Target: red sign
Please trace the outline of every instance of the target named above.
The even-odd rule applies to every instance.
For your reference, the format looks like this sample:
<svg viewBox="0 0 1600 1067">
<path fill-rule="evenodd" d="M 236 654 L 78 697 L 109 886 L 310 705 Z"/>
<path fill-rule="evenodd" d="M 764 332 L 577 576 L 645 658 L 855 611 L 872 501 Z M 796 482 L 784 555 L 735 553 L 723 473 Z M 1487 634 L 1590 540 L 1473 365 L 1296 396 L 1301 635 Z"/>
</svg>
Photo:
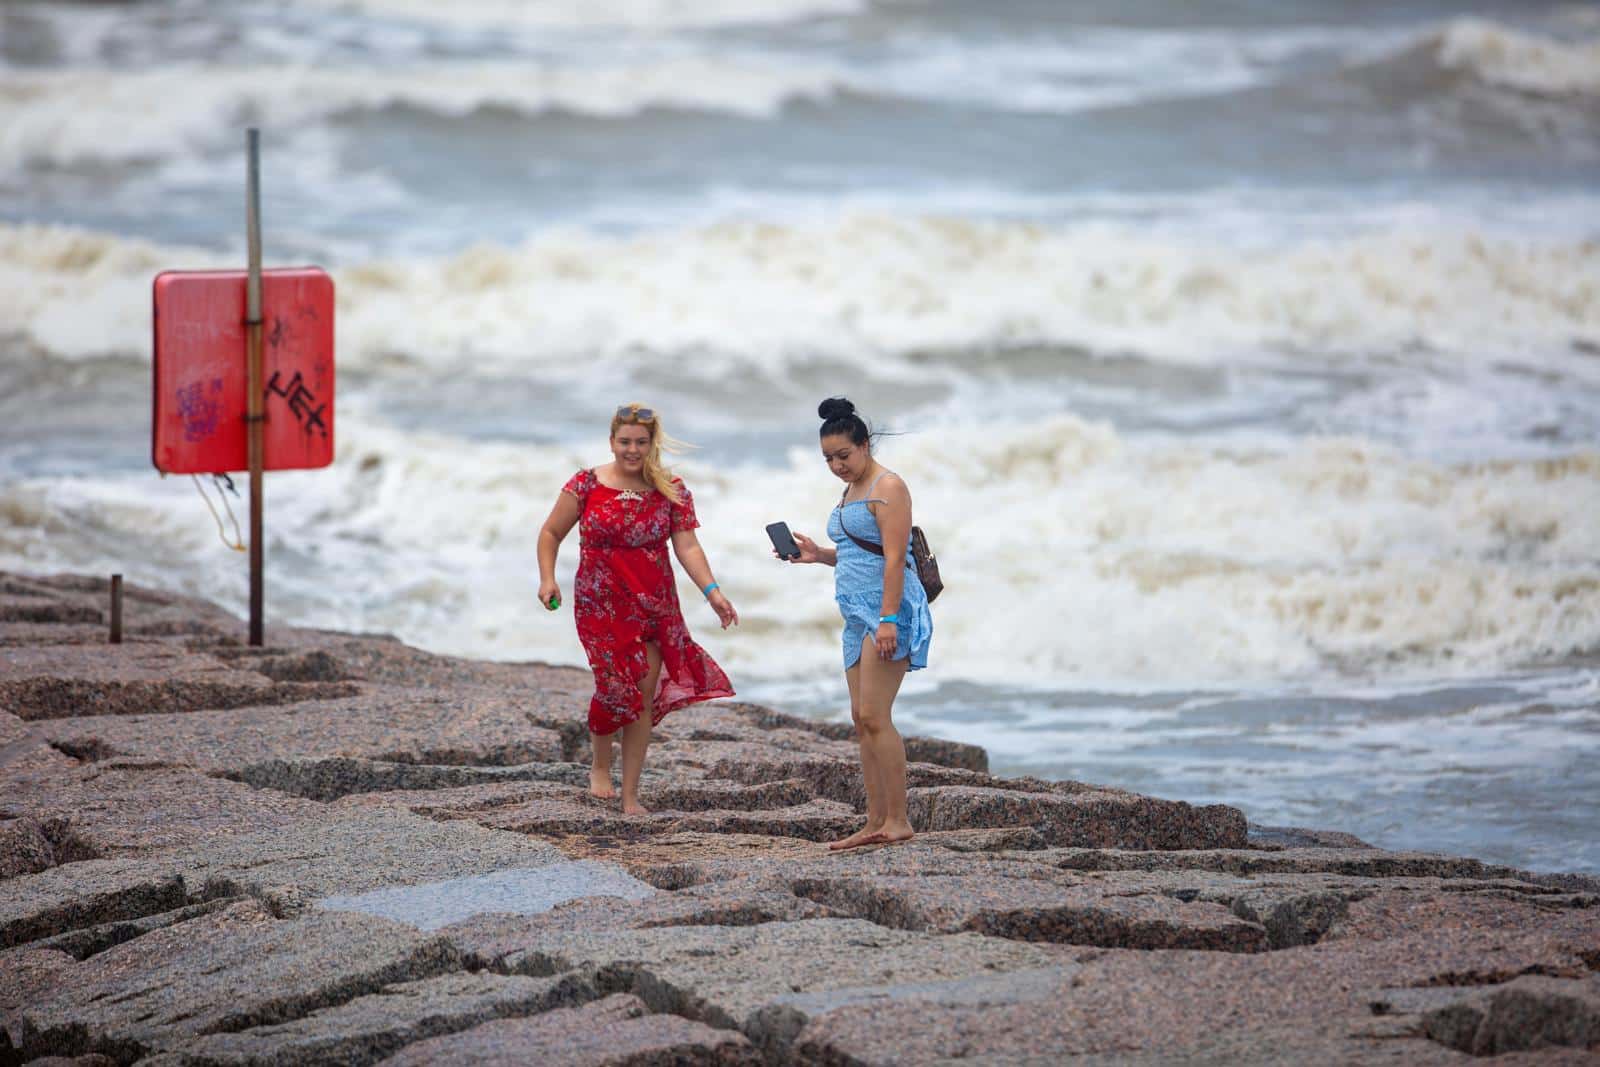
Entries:
<svg viewBox="0 0 1600 1067">
<path fill-rule="evenodd" d="M 154 279 L 154 381 L 152 458 L 156 469 L 168 473 L 220 473 L 247 470 L 246 271 L 163 272 Z M 265 470 L 317 468 L 332 463 L 334 442 L 334 295 L 332 278 L 318 268 L 288 268 L 262 271 L 264 458 Z"/>
</svg>

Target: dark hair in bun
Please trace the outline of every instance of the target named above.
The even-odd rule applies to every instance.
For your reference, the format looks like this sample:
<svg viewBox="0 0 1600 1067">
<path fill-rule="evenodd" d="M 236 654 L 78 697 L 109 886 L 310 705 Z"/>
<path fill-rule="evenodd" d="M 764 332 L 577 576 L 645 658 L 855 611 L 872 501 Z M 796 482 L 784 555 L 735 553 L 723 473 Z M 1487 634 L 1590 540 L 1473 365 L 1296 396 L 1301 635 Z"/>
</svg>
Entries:
<svg viewBox="0 0 1600 1067">
<path fill-rule="evenodd" d="M 833 397 L 823 401 L 818 407 L 818 415 L 823 420 L 819 433 L 820 438 L 840 434 L 847 436 L 856 445 L 867 445 L 875 435 L 868 425 L 856 412 L 855 404 L 843 397 Z"/>
</svg>

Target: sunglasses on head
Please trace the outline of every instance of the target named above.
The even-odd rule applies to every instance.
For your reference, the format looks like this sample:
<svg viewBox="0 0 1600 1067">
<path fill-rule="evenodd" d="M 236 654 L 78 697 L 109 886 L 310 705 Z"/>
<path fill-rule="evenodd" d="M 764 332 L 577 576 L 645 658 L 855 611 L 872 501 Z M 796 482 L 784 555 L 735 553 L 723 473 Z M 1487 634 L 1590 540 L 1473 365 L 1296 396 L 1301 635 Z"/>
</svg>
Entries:
<svg viewBox="0 0 1600 1067">
<path fill-rule="evenodd" d="M 628 418 L 635 418 L 642 422 L 653 421 L 655 414 L 652 408 L 629 405 L 621 405 L 616 410 L 617 417 Z"/>
</svg>

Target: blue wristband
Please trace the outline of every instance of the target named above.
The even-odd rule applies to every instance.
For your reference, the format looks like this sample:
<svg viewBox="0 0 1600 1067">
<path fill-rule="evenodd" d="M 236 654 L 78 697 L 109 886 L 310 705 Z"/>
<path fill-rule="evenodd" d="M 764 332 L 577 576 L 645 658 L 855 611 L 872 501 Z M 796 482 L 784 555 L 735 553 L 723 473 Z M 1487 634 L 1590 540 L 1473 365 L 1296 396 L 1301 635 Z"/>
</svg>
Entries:
<svg viewBox="0 0 1600 1067">
<path fill-rule="evenodd" d="M 719 584 L 714 581 L 702 588 L 702 594 L 708 599 L 710 592 L 719 588 Z"/>
<path fill-rule="evenodd" d="M 880 616 L 879 623 L 893 623 L 897 625 L 899 621 L 898 614 Z"/>
</svg>

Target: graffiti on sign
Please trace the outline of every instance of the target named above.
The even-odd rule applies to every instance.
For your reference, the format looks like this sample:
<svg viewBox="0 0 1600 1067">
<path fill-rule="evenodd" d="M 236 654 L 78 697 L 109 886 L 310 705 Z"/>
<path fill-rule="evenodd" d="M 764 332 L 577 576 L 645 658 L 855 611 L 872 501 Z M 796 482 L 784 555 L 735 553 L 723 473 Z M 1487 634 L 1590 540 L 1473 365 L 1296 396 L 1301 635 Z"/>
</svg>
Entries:
<svg viewBox="0 0 1600 1067">
<path fill-rule="evenodd" d="M 201 441 L 212 436 L 216 431 L 221 413 L 223 382 L 222 378 L 213 378 L 207 390 L 205 383 L 197 382 L 176 389 L 179 414 L 183 423 L 185 440 L 192 443 Z"/>
<path fill-rule="evenodd" d="M 267 392 L 287 400 L 290 410 L 307 433 L 315 429 L 326 439 L 328 431 L 322 417 L 327 404 L 316 405 L 316 397 L 304 383 L 302 375 L 298 370 L 286 385 L 279 385 L 280 373 L 275 372 L 267 385 Z"/>
</svg>

